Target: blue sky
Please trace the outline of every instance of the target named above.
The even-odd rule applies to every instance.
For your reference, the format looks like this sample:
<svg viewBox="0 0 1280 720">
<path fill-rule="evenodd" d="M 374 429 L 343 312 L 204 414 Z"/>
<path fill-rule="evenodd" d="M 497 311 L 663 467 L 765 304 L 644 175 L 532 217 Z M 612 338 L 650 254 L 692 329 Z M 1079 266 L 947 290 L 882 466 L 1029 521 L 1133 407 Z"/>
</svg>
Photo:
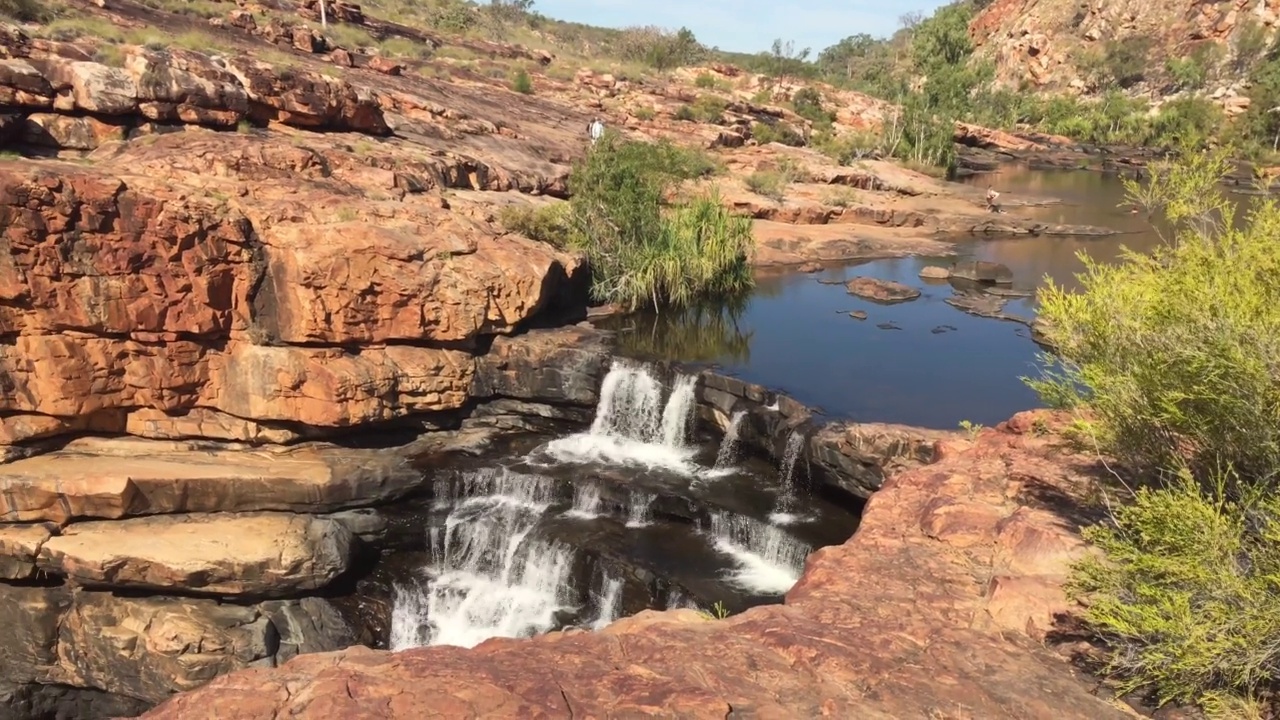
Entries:
<svg viewBox="0 0 1280 720">
<path fill-rule="evenodd" d="M 637 25 L 656 25 L 673 29 L 685 26 L 691 29 L 703 44 L 733 51 L 754 52 L 768 49 L 774 39 L 794 40 L 796 48 L 811 47 L 814 54 L 848 36 L 863 32 L 876 36 L 887 36 L 897 29 L 899 16 L 914 11 L 922 11 L 927 15 L 943 4 L 943 0 L 812 0 L 803 3 L 776 0 L 535 0 L 534 10 L 550 17 L 608 27 L 623 27 Z"/>
</svg>

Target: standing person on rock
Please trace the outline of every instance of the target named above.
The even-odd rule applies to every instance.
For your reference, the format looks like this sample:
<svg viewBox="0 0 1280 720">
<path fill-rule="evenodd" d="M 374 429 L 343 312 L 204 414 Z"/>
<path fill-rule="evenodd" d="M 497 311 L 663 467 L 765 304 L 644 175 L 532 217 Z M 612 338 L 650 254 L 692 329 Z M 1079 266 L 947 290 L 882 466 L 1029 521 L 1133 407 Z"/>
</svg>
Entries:
<svg viewBox="0 0 1280 720">
<path fill-rule="evenodd" d="M 988 186 L 986 193 L 986 202 L 988 210 L 999 213 L 1000 209 L 996 202 L 1000 194 L 994 190 L 993 186 Z"/>
<path fill-rule="evenodd" d="M 600 139 L 604 133 L 604 125 L 602 121 L 598 116 L 588 125 L 588 133 L 593 147 Z"/>
</svg>

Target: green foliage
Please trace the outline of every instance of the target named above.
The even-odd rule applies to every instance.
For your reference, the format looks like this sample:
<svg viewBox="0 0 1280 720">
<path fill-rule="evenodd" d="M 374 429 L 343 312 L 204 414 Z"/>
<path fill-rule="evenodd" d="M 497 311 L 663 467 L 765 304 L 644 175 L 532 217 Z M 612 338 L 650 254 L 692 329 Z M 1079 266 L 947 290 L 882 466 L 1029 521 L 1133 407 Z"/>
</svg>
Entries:
<svg viewBox="0 0 1280 720">
<path fill-rule="evenodd" d="M 685 27 L 674 32 L 654 26 L 628 28 L 617 45 L 621 56 L 625 60 L 641 63 L 660 71 L 696 64 L 706 55 L 706 49 L 697 40 L 694 34 Z"/>
<path fill-rule="evenodd" d="M 718 124 L 722 122 L 724 112 L 728 106 L 728 101 L 716 95 L 710 94 L 703 94 L 697 98 L 690 108 L 690 118 L 699 122 L 711 124 Z"/>
<path fill-rule="evenodd" d="M 794 147 L 799 147 L 805 145 L 805 140 L 796 130 L 786 123 L 778 121 L 772 123 L 762 122 L 753 123 L 751 127 L 752 137 L 760 144 L 766 144 L 775 142 Z"/>
<path fill-rule="evenodd" d="M 788 182 L 781 172 L 759 170 L 754 172 L 745 179 L 745 183 L 749 190 L 759 195 L 773 199 L 780 202 L 784 199 Z"/>
<path fill-rule="evenodd" d="M 1115 86 L 1126 89 L 1132 87 L 1145 79 L 1149 56 L 1154 43 L 1149 37 L 1131 37 L 1107 41 L 1101 51 L 1087 55 L 1082 59 L 1081 68 L 1085 70 L 1093 87 L 1098 88 Z"/>
<path fill-rule="evenodd" d="M 562 203 L 539 206 L 525 205 L 513 205 L 504 207 L 499 214 L 499 221 L 507 230 L 521 234 L 528 238 L 549 244 L 557 248 L 563 249 L 569 246 L 571 228 L 569 214 L 569 205 Z"/>
<path fill-rule="evenodd" d="M 54 13 L 43 3 L 38 0 L 0 0 L 0 17 L 19 22 L 47 22 L 52 19 Z"/>
<path fill-rule="evenodd" d="M 1228 224 L 1236 209 L 1217 187 L 1229 165 L 1226 149 L 1204 154 L 1188 149 L 1177 162 L 1152 164 L 1148 183 L 1129 183 L 1129 201 L 1163 215 L 1176 233 L 1176 241 L 1149 256 L 1130 254 L 1112 266 L 1083 257 L 1082 292 L 1069 293 L 1050 282 L 1040 294 L 1041 317 L 1047 321 L 1046 336 L 1058 354 L 1048 358 L 1043 377 L 1032 383 L 1046 401 L 1062 404 L 1087 403 L 1096 417 L 1097 438 L 1102 449 L 1143 468 L 1168 468 L 1184 461 L 1196 472 L 1229 466 L 1248 478 L 1267 478 L 1280 464 L 1280 282 L 1280 242 L 1280 209 L 1272 199 L 1257 202 L 1242 229 Z"/>
<path fill-rule="evenodd" d="M 1221 46 L 1217 42 L 1209 41 L 1198 44 L 1186 57 L 1173 57 L 1166 61 L 1166 67 L 1175 90 L 1198 90 L 1204 88 L 1210 74 L 1221 61 L 1223 54 Z"/>
<path fill-rule="evenodd" d="M 533 82 L 530 76 L 526 70 L 521 67 L 514 75 L 511 82 L 512 89 L 516 92 L 528 95 L 534 92 Z"/>
<path fill-rule="evenodd" d="M 700 197 L 664 212 L 662 205 L 663 196 L 678 182 L 711 174 L 716 166 L 704 155 L 664 143 L 654 144 L 624 141 L 609 132 L 570 175 L 567 245 L 588 254 L 593 272 L 592 294 L 598 301 L 618 303 L 632 309 L 644 306 L 686 305 L 702 297 L 735 295 L 753 284 L 748 261 L 753 245 L 750 220 L 733 214 L 714 197 Z"/>
<path fill-rule="evenodd" d="M 730 89 L 730 84 L 726 81 L 716 77 L 709 73 L 704 72 L 699 74 L 695 79 L 695 86 L 701 89 L 708 89 L 725 91 Z"/>
<path fill-rule="evenodd" d="M 690 105 L 682 105 L 674 112 L 674 119 L 682 121 L 695 121 L 696 115 L 693 109 Z"/>
<path fill-rule="evenodd" d="M 791 103 L 794 110 L 797 114 L 809 120 L 820 130 L 829 128 L 835 122 L 835 113 L 826 109 L 821 93 L 813 88 L 806 87 L 798 90 L 792 96 Z"/>
<path fill-rule="evenodd" d="M 1267 48 L 1267 30 L 1256 18 L 1246 17 L 1240 21 L 1232 56 L 1232 69 L 1238 74 L 1244 74 L 1254 64 Z"/>
<path fill-rule="evenodd" d="M 1241 697 L 1250 697 L 1274 683 L 1280 659 L 1280 498 L 1272 493 L 1253 493 L 1233 498 L 1234 478 L 1219 474 L 1203 485 L 1184 471 L 1161 489 L 1139 489 L 1132 504 L 1115 508 L 1112 523 L 1086 529 L 1085 537 L 1105 553 L 1105 558 L 1090 557 L 1074 566 L 1069 589 L 1088 603 L 1083 619 L 1108 645 L 1110 652 L 1103 671 L 1120 682 L 1120 692 L 1151 691 L 1159 702 L 1196 702 L 1213 716 L 1241 718 Z"/>
</svg>

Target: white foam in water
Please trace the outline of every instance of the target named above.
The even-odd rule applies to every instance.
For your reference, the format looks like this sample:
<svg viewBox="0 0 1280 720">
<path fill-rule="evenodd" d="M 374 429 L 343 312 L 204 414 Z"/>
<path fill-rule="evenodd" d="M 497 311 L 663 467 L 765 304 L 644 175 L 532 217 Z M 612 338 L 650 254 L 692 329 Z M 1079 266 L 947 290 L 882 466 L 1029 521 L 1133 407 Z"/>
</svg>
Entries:
<svg viewBox="0 0 1280 720">
<path fill-rule="evenodd" d="M 630 494 L 626 527 L 633 528 L 648 526 L 652 520 L 651 506 L 655 499 L 655 495 L 642 491 L 632 490 Z"/>
<path fill-rule="evenodd" d="M 594 519 L 600 517 L 601 498 L 599 489 L 596 485 L 583 484 L 575 486 L 573 504 L 570 510 L 565 512 L 565 516 L 581 519 Z"/>
<path fill-rule="evenodd" d="M 622 579 L 612 578 L 606 572 L 602 577 L 602 586 L 600 591 L 595 594 L 598 609 L 596 617 L 591 626 L 593 630 L 600 630 L 612 623 L 618 617 L 622 598 Z"/>
<path fill-rule="evenodd" d="M 594 462 L 662 469 L 684 475 L 695 475 L 703 470 L 691 461 L 697 449 L 686 444 L 690 420 L 695 405 L 694 394 L 697 378 L 683 375 L 676 382 L 670 397 L 663 403 L 663 386 L 646 367 L 616 359 L 603 382 L 595 418 L 589 431 L 550 441 L 541 450 L 556 461 L 572 463 Z"/>
<path fill-rule="evenodd" d="M 554 485 L 550 479 L 497 468 L 470 472 L 459 482 L 437 482 L 437 498 L 456 500 L 446 519 L 443 530 L 434 534 L 433 562 L 427 571 L 428 581 L 415 587 L 396 589 L 392 614 L 391 650 L 395 651 L 422 645 L 452 645 L 471 647 L 491 637 L 522 637 L 544 632 L 554 627 L 557 612 L 575 607 L 572 598 L 567 597 L 573 557 L 571 549 L 529 537 L 537 521 L 553 499 Z"/>
<path fill-rule="evenodd" d="M 731 576 L 731 580 L 744 590 L 761 595 L 778 595 L 786 593 L 799 579 L 809 547 L 778 528 L 751 518 L 717 511 L 711 518 L 710 531 L 714 538 L 716 549 L 733 558 L 738 568 Z"/>
<path fill-rule="evenodd" d="M 717 453 L 715 469 L 727 469 L 735 459 L 738 443 L 741 423 L 747 414 L 744 410 L 733 413 Z"/>
</svg>

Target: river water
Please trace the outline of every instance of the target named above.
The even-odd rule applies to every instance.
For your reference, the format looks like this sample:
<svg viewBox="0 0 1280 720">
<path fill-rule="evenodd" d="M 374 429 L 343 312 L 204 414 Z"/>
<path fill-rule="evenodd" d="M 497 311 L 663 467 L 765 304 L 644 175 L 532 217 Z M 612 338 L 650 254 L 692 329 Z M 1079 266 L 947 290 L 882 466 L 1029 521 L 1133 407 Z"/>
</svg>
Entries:
<svg viewBox="0 0 1280 720">
<path fill-rule="evenodd" d="M 1125 192 L 1118 177 L 1085 171 L 1039 171 L 1009 165 L 998 172 L 967 178 L 972 184 L 992 185 L 1005 194 L 1060 199 L 1058 204 L 1019 210 L 1050 223 L 1105 226 L 1122 232 L 1110 237 L 1025 237 L 966 239 L 960 243 L 956 258 L 905 258 L 832 266 L 815 275 L 794 273 L 760 277 L 752 295 L 740 302 L 654 316 L 640 314 L 614 320 L 624 354 L 715 366 L 724 373 L 779 390 L 835 416 L 870 422 L 892 422 L 952 430 L 962 421 L 990 425 L 1039 403 L 1021 378 L 1035 374 L 1039 350 L 1024 324 L 970 315 L 946 303 L 954 293 L 950 283 L 920 280 L 917 273 L 927 265 L 949 266 L 954 260 L 973 259 L 1001 262 L 1012 270 L 1014 289 L 1025 291 L 1029 297 L 1010 299 L 1003 312 L 1032 320 L 1037 310 L 1034 294 L 1048 277 L 1061 286 L 1077 287 L 1075 275 L 1084 269 L 1076 253 L 1083 252 L 1096 259 L 1114 262 L 1125 248 L 1147 253 L 1161 241 L 1144 217 L 1121 207 Z M 901 282 L 921 290 L 920 299 L 885 307 L 848 295 L 842 282 L 860 275 Z M 853 319 L 851 311 L 866 312 L 866 319 Z"/>
</svg>

